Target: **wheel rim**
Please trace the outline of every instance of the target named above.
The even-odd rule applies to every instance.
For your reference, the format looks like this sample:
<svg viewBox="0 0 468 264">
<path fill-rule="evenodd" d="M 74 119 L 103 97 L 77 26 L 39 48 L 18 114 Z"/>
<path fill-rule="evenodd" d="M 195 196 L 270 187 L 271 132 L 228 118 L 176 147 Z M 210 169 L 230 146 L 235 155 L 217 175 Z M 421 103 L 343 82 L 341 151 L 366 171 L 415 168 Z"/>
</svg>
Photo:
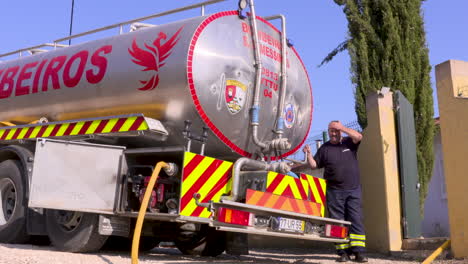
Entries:
<svg viewBox="0 0 468 264">
<path fill-rule="evenodd" d="M 16 186 L 10 178 L 4 178 L 0 180 L 0 200 L 1 198 L 0 204 L 1 208 L 0 209 L 0 225 L 3 225 L 7 223 L 13 214 L 15 210 L 17 198 Z"/>
<path fill-rule="evenodd" d="M 80 212 L 68 211 L 67 211 L 60 210 L 56 211 L 56 218 L 58 223 L 63 230 L 67 232 L 71 232 L 75 230 L 79 225 L 81 222 L 83 215 L 84 214 Z"/>
</svg>

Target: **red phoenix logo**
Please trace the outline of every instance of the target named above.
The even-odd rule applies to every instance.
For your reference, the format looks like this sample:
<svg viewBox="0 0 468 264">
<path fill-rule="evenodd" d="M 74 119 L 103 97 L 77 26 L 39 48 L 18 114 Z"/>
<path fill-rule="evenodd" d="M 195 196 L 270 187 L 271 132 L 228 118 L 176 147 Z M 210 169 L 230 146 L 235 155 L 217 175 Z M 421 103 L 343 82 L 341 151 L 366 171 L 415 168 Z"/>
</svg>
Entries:
<svg viewBox="0 0 468 264">
<path fill-rule="evenodd" d="M 128 51 L 133 58 L 132 61 L 136 64 L 145 67 L 142 71 L 152 71 L 153 75 L 150 80 L 140 80 L 140 83 L 144 85 L 138 89 L 143 91 L 155 89 L 158 85 L 159 81 L 159 69 L 165 65 L 165 60 L 171 55 L 173 47 L 176 45 L 179 40 L 178 36 L 182 29 L 182 26 L 169 40 L 165 41 L 167 39 L 167 35 L 163 32 L 159 33 L 157 38 L 153 41 L 152 46 L 145 43 L 144 44 L 145 49 L 138 46 L 134 37 L 131 50 L 129 47 Z"/>
</svg>

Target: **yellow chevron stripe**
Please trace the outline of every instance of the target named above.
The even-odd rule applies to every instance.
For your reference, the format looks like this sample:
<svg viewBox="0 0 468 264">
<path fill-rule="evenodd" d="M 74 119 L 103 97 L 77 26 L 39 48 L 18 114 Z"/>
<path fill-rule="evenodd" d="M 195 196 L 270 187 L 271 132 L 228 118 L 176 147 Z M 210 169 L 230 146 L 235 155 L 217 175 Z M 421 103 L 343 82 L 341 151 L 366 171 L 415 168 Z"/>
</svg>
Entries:
<svg viewBox="0 0 468 264">
<path fill-rule="evenodd" d="M 184 162 L 183 167 L 185 168 L 190 161 L 194 158 L 196 154 L 194 153 L 189 152 L 185 152 L 184 155 L 185 155 L 184 158 Z"/>
<path fill-rule="evenodd" d="M 296 183 L 296 182 L 293 177 L 286 176 L 285 179 L 287 179 L 289 186 L 290 186 L 293 193 L 294 198 L 298 199 L 302 199 L 300 192 Z"/>
<path fill-rule="evenodd" d="M 186 216 L 190 216 L 197 207 L 196 202 L 195 204 L 195 199 L 191 199 L 190 201 L 181 212 L 180 214 Z M 202 196 L 201 199 L 203 198 Z"/>
<path fill-rule="evenodd" d="M 30 138 L 36 138 L 38 134 L 41 129 L 41 126 L 36 126 L 38 127 L 35 127 L 33 131 L 29 137 Z"/>
<path fill-rule="evenodd" d="M 120 132 L 124 132 L 129 131 L 130 128 L 133 124 L 137 118 L 136 116 L 134 117 L 127 118 L 127 119 L 122 126 L 119 131 Z"/>
<path fill-rule="evenodd" d="M 227 193 L 232 183 L 232 179 L 229 179 L 229 181 L 223 185 L 221 189 L 215 194 L 211 200 L 216 201 L 214 202 L 219 202 L 221 197 L 224 193 Z M 189 203 L 186 206 L 181 212 L 180 215 L 190 216 L 192 215 L 198 206 L 196 204 L 194 199 L 191 199 Z M 215 186 L 217 182 L 226 172 L 232 164 L 231 162 L 224 162 L 221 166 L 220 165 L 221 170 L 219 173 L 217 169 L 214 174 L 221 174 L 221 175 L 218 179 L 213 186 Z M 204 188 L 210 186 L 203 185 L 201 189 L 197 192 L 201 195 L 200 200 L 203 200 L 210 191 L 213 188 Z M 211 212 L 206 209 L 205 209 L 199 214 L 201 215 L 196 217 L 203 217 L 208 218 L 211 214 Z M 228 168 L 221 168 L 226 164 Z"/>
<path fill-rule="evenodd" d="M 205 171 L 208 167 L 214 160 L 214 158 L 206 157 L 204 157 L 204 158 L 199 164 L 192 172 L 184 181 L 182 185 L 181 196 L 182 198 L 190 188 L 196 181 Z"/>
<path fill-rule="evenodd" d="M 326 184 L 326 180 L 322 179 L 319 178 L 319 181 L 324 194 L 326 194 L 326 189 L 327 191 Z"/>
<path fill-rule="evenodd" d="M 300 179 L 301 184 L 303 189 L 304 190 L 307 197 L 309 196 L 309 185 L 308 181 L 304 179 Z"/>
<path fill-rule="evenodd" d="M 71 135 L 78 135 L 79 132 L 83 126 L 85 122 L 78 122 L 73 129 L 70 134 Z"/>
<path fill-rule="evenodd" d="M 149 128 L 149 127 L 146 121 L 144 120 L 138 128 L 137 130 L 148 130 Z"/>
<path fill-rule="evenodd" d="M 42 136 L 43 137 L 49 137 L 53 130 L 56 125 L 49 125 Z"/>
<path fill-rule="evenodd" d="M 312 194 L 314 198 L 317 203 L 323 203 L 323 202 L 320 195 L 316 185 L 315 186 L 315 181 L 314 183 L 313 178 L 310 178 L 309 185 L 310 183 L 310 187 L 312 191 Z"/>
<path fill-rule="evenodd" d="M 29 128 L 22 128 L 22 130 L 18 136 L 17 140 L 18 139 L 23 139 Z"/>
<path fill-rule="evenodd" d="M 301 199 L 301 196 L 299 191 L 295 183 L 294 178 L 285 176 L 283 179 L 279 184 L 275 190 L 274 189 L 273 194 L 282 195 L 282 194 L 288 186 L 289 187 L 290 187 L 293 194 L 294 198 L 299 199 Z"/>
<path fill-rule="evenodd" d="M 268 172 L 267 177 L 267 185 L 265 186 L 270 186 L 270 185 L 278 175 L 278 173 L 274 172 Z"/>
<path fill-rule="evenodd" d="M 94 133 L 101 122 L 101 120 L 94 120 L 89 127 L 85 133 L 86 134 L 92 134 Z"/>
<path fill-rule="evenodd" d="M 227 188 L 232 184 L 231 179 L 232 181 L 232 177 L 223 187 L 224 188 L 221 188 L 219 192 L 218 192 L 214 195 L 212 200 L 216 202 L 219 202 L 222 195 L 227 192 Z M 205 208 L 201 214 L 200 213 L 200 217 L 204 217 L 207 218 L 211 216 L 211 212 L 209 211 Z"/>
<path fill-rule="evenodd" d="M 10 140 L 13 136 L 15 133 L 17 129 L 18 128 L 15 128 L 11 130 L 10 131 L 6 138 L 4 139 L 6 140 Z"/>
<path fill-rule="evenodd" d="M 217 184 L 225 173 L 229 170 L 232 164 L 231 162 L 222 162 L 221 164 L 202 186 L 199 191 L 199 192 L 204 194 L 202 195 L 207 195 Z"/>
<path fill-rule="evenodd" d="M 199 192 L 201 196 L 200 200 L 204 199 L 217 184 L 222 177 L 228 170 L 230 167 L 232 163 L 227 162 L 223 162 L 220 166 L 212 175 L 203 185 L 198 191 L 198 194 Z M 223 192 L 223 190 L 220 191 Z"/>
<path fill-rule="evenodd" d="M 325 211 L 324 200 L 323 202 L 319 193 L 316 185 L 314 180 L 312 179 L 315 177 L 308 175 L 306 175 L 307 180 L 309 183 L 310 188 L 312 192 L 312 195 L 317 203 L 321 204 L 321 215 L 322 217 L 325 215 Z M 322 181 L 325 182 L 324 180 L 320 179 L 319 178 L 319 182 L 322 183 Z"/>
<path fill-rule="evenodd" d="M 115 125 L 117 123 L 118 119 L 119 118 L 115 118 L 108 120 L 108 122 L 102 131 L 102 133 L 109 133 Z"/>
<path fill-rule="evenodd" d="M 0 130 L 0 137 L 2 137 L 6 130 L 5 129 L 1 129 L 3 130 Z"/>
<path fill-rule="evenodd" d="M 70 124 L 69 123 L 65 123 L 61 125 L 60 126 L 60 127 L 56 135 L 57 136 L 63 136 Z"/>
<path fill-rule="evenodd" d="M 287 180 L 283 179 L 278 185 L 272 193 L 277 195 L 281 195 L 284 190 L 285 190 L 288 185 Z"/>
</svg>

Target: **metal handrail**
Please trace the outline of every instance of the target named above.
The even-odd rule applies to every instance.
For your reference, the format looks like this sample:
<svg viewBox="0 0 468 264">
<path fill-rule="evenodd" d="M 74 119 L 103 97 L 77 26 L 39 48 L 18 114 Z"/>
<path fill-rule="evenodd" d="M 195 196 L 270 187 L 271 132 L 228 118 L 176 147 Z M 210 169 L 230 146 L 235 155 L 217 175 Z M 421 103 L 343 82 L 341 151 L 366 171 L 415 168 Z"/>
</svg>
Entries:
<svg viewBox="0 0 468 264">
<path fill-rule="evenodd" d="M 114 28 L 120 27 L 119 35 L 122 33 L 122 27 L 133 23 L 164 16 L 176 13 L 202 7 L 202 15 L 204 15 L 204 7 L 210 5 L 228 0 L 210 0 L 195 4 L 158 13 L 142 17 L 117 23 L 103 27 L 88 31 L 76 34 L 66 37 L 55 40 L 51 43 L 47 43 L 25 48 L 10 52 L 2 54 L 0 54 L 0 58 L 18 53 L 20 53 L 20 57 L 22 52 L 43 47 L 64 47 L 69 45 L 57 44 L 60 42 L 84 36 Z"/>
</svg>

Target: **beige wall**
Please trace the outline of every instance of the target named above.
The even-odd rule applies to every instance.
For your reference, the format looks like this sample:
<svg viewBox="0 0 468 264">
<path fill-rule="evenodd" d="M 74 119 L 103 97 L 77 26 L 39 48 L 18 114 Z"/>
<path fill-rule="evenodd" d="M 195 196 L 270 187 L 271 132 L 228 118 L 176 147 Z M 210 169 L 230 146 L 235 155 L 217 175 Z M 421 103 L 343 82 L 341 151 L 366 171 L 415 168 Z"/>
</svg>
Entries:
<svg viewBox="0 0 468 264">
<path fill-rule="evenodd" d="M 468 62 L 450 60 L 436 66 L 436 76 L 439 108 L 441 133 L 442 139 L 442 148 L 444 159 L 444 167 L 446 182 L 451 240 L 452 240 L 452 249 L 456 257 L 468 257 Z"/>
<path fill-rule="evenodd" d="M 366 102 L 368 126 L 363 132 L 363 140 L 360 146 L 358 156 L 361 173 L 361 179 L 363 191 L 363 198 L 364 220 L 366 231 L 367 240 L 366 245 L 370 249 L 382 252 L 396 251 L 401 250 L 402 241 L 400 195 L 397 153 L 396 134 L 393 107 L 392 93 L 390 92 L 382 96 L 374 94 L 367 97 Z"/>
</svg>

